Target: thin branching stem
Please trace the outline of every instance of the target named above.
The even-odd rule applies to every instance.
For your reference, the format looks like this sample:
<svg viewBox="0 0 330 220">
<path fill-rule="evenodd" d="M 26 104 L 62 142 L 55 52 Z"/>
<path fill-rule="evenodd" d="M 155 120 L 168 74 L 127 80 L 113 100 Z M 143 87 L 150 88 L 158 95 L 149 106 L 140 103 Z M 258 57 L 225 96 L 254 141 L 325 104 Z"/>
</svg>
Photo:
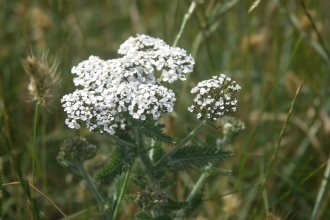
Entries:
<svg viewBox="0 0 330 220">
<path fill-rule="evenodd" d="M 0 157 L 0 219 L 2 219 L 2 208 L 3 194 L 2 185 L 3 179 L 2 181 L 3 177 L 3 172 L 2 167 L 3 169 L 2 162 L 2 157 Z"/>
<path fill-rule="evenodd" d="M 311 217 L 311 220 L 313 220 L 317 219 L 318 212 L 321 205 L 321 203 L 326 193 L 326 189 L 329 181 L 330 175 L 330 154 L 329 157 L 327 165 L 325 170 L 324 177 L 321 184 L 316 200 Z"/>
<path fill-rule="evenodd" d="M 37 103 L 35 111 L 34 120 L 34 126 L 33 133 L 34 131 L 33 138 L 32 155 L 32 185 L 34 185 L 35 177 L 36 155 L 36 139 L 37 121 L 38 115 L 39 103 Z M 32 190 L 32 198 L 34 193 Z"/>
<path fill-rule="evenodd" d="M 182 34 L 184 29 L 187 22 L 191 16 L 193 12 L 194 11 L 196 6 L 196 2 L 193 0 L 191 3 L 191 4 L 188 11 L 185 15 L 179 31 L 179 33 L 178 33 L 172 46 L 175 47 L 176 47 L 177 44 Z"/>
<path fill-rule="evenodd" d="M 124 182 L 121 189 L 116 205 L 112 219 L 112 220 L 116 220 L 117 215 L 120 205 L 123 195 L 125 191 L 128 180 L 129 174 L 130 174 L 130 170 L 126 172 Z"/>
<path fill-rule="evenodd" d="M 317 28 L 314 21 L 311 16 L 307 9 L 307 8 L 303 0 L 300 0 L 300 3 L 303 9 L 305 14 L 310 22 L 313 29 L 316 33 L 319 41 L 322 47 L 326 53 L 328 57 L 329 60 L 330 58 L 330 54 L 327 48 L 326 47 L 326 46 L 321 35 L 317 29 Z"/>
<path fill-rule="evenodd" d="M 201 130 L 207 122 L 205 119 L 202 123 L 201 123 L 192 131 L 179 143 L 171 150 L 165 155 L 155 164 L 154 168 L 156 169 L 158 168 L 164 163 L 175 153 L 185 145 L 191 138 L 195 137 L 195 136 L 199 130 Z"/>
<path fill-rule="evenodd" d="M 293 100 L 285 122 L 279 136 L 278 140 L 277 145 L 273 154 L 271 158 L 269 166 L 266 173 L 266 176 L 261 186 L 260 193 L 255 208 L 253 212 L 252 219 L 254 219 L 256 214 L 259 203 L 264 191 L 265 187 L 266 184 L 269 177 L 275 160 L 277 153 L 280 148 L 282 138 L 284 134 L 285 129 L 287 125 L 290 120 L 294 105 L 297 97 L 301 89 L 303 82 L 301 82 L 297 90 Z"/>
</svg>

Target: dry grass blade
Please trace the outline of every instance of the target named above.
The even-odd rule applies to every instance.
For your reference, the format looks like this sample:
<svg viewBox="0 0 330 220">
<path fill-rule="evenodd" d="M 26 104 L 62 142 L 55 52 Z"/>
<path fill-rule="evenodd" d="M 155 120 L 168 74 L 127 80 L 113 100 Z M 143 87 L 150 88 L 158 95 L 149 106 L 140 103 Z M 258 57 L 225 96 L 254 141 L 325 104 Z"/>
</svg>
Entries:
<svg viewBox="0 0 330 220">
<path fill-rule="evenodd" d="M 67 220 L 68 218 L 62 210 L 49 198 L 44 194 L 37 188 L 31 184 L 29 184 L 30 186 L 31 187 L 41 195 L 55 207 L 53 208 L 56 208 Z M 9 182 L 11 183 L 2 184 L 2 186 L 14 185 L 19 184 L 21 183 L 19 182 Z"/>
<path fill-rule="evenodd" d="M 303 83 L 302 81 L 298 88 L 294 97 L 293 101 L 292 101 L 290 109 L 288 113 L 287 118 L 280 133 L 278 140 L 277 145 L 273 154 L 271 158 L 270 162 L 266 175 L 264 182 L 262 183 L 259 197 L 257 201 L 257 203 L 253 212 L 252 219 L 254 219 L 256 214 L 256 213 L 259 203 L 264 191 L 266 183 L 270 175 L 272 168 L 274 162 L 278 151 L 279 150 L 281 141 L 284 134 L 285 129 L 290 119 L 293 109 L 296 99 L 301 89 Z"/>
<path fill-rule="evenodd" d="M 253 10 L 258 6 L 261 1 L 262 0 L 258 0 L 254 1 L 254 2 L 248 11 L 248 13 L 252 12 L 252 10 Z"/>
<path fill-rule="evenodd" d="M 316 33 L 319 41 L 322 47 L 326 53 L 329 58 L 330 56 L 330 54 L 326 47 L 321 35 L 317 29 L 315 23 L 312 18 L 312 17 L 308 11 L 305 4 L 303 0 L 300 0 L 301 5 L 304 11 L 304 12 L 308 19 L 311 23 L 313 29 Z"/>
</svg>

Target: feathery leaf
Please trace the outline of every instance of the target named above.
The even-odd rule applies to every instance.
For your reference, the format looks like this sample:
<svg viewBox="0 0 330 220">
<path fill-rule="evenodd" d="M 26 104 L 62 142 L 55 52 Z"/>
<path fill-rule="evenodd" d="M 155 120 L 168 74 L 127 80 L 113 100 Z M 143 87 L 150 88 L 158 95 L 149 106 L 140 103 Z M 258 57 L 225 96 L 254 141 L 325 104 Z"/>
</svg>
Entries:
<svg viewBox="0 0 330 220">
<path fill-rule="evenodd" d="M 148 121 L 150 122 L 145 122 L 141 128 L 142 133 L 148 137 L 153 139 L 156 141 L 163 143 L 170 144 L 174 144 L 176 141 L 171 137 L 165 134 L 164 134 L 162 130 L 165 126 L 164 124 L 155 124 L 155 123 L 151 121 L 152 122 Z"/>
<path fill-rule="evenodd" d="M 219 161 L 229 157 L 233 155 L 233 152 L 229 151 L 219 150 L 218 149 L 206 146 L 186 146 L 176 152 L 166 164 L 167 168 L 172 172 L 176 172 L 182 170 L 187 170 L 191 169 L 200 168 L 208 165 L 209 163 Z"/>
<path fill-rule="evenodd" d="M 95 176 L 95 180 L 98 181 L 104 182 L 105 181 L 109 181 L 113 179 L 117 176 L 123 173 L 128 171 L 133 165 L 137 156 L 137 154 L 136 149 L 132 148 L 128 148 L 123 146 L 118 145 L 115 150 L 113 154 L 111 155 L 110 162 L 103 167 Z"/>
</svg>

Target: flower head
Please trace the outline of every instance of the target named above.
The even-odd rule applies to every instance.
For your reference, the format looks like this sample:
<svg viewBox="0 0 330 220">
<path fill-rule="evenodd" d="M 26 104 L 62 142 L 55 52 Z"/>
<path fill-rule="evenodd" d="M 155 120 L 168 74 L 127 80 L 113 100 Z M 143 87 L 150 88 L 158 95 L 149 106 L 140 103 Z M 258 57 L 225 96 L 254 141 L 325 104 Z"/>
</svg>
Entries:
<svg viewBox="0 0 330 220">
<path fill-rule="evenodd" d="M 139 192 L 138 191 L 136 198 L 133 200 L 132 201 L 133 204 L 136 204 L 144 210 L 149 211 L 157 207 L 157 206 L 164 205 L 168 203 L 169 197 L 165 192 L 161 191 L 159 186 L 152 185 L 148 185 L 145 190 L 144 189 L 141 193 Z"/>
<path fill-rule="evenodd" d="M 154 75 L 154 71 L 155 69 L 159 70 L 164 69 L 161 81 L 167 81 L 171 83 L 177 80 L 185 80 L 185 74 L 193 71 L 194 60 L 191 55 L 188 56 L 186 51 L 180 48 L 176 47 L 171 47 L 162 40 L 153 38 L 146 35 L 137 35 L 136 38 L 131 37 L 121 45 L 118 51 L 119 54 L 123 54 L 129 60 L 132 67 L 136 66 L 140 66 L 144 70 L 140 73 L 143 75 Z"/>
<path fill-rule="evenodd" d="M 22 64 L 25 72 L 30 76 L 30 80 L 27 87 L 29 92 L 29 96 L 28 101 L 37 101 L 39 105 L 45 106 L 49 105 L 53 101 L 57 94 L 57 92 L 60 86 L 61 80 L 57 72 L 57 68 L 60 60 L 56 58 L 52 60 L 48 60 L 47 57 L 48 53 L 43 53 L 40 58 L 37 57 L 31 52 L 26 58 L 22 59 Z"/>
<path fill-rule="evenodd" d="M 77 165 L 77 163 L 80 163 L 86 160 L 90 159 L 95 156 L 96 152 L 96 146 L 89 143 L 85 138 L 79 137 L 75 137 L 73 138 L 65 139 L 60 149 L 60 151 L 56 159 L 60 164 L 71 169 L 75 169 Z"/>
<path fill-rule="evenodd" d="M 238 119 L 234 117 L 228 116 L 224 116 L 223 118 L 222 116 L 220 120 L 222 129 L 224 135 L 236 134 L 242 130 L 246 129 L 245 128 L 245 124 L 241 121 Z"/>
<path fill-rule="evenodd" d="M 95 131 L 106 132 L 110 134 L 114 134 L 119 131 L 127 129 L 126 119 L 144 120 L 149 119 L 157 120 L 164 113 L 173 111 L 174 103 L 176 99 L 173 91 L 159 84 L 156 79 L 155 70 L 159 70 L 164 69 L 164 74 L 163 81 L 167 81 L 172 82 L 178 79 L 185 80 L 184 74 L 193 70 L 194 59 L 186 53 L 183 49 L 170 47 L 161 40 L 144 35 L 139 35 L 135 38 L 130 38 L 120 46 L 119 53 L 125 55 L 121 58 L 106 61 L 92 55 L 88 60 L 83 61 L 76 66 L 72 68 L 72 73 L 78 75 L 74 80 L 74 84 L 84 88 L 64 96 L 61 101 L 68 116 L 66 123 L 69 127 L 79 129 L 82 122 L 86 124 L 89 129 Z"/>
<path fill-rule="evenodd" d="M 201 120 L 206 120 L 214 121 L 218 119 L 222 115 L 236 111 L 237 100 L 232 97 L 235 93 L 241 89 L 241 88 L 236 82 L 231 80 L 231 78 L 227 77 L 222 73 L 219 77 L 215 76 L 211 79 L 203 81 L 198 83 L 198 85 L 191 90 L 191 94 L 196 94 L 194 101 L 195 104 L 189 107 L 188 110 L 197 114 L 197 118 Z"/>
</svg>

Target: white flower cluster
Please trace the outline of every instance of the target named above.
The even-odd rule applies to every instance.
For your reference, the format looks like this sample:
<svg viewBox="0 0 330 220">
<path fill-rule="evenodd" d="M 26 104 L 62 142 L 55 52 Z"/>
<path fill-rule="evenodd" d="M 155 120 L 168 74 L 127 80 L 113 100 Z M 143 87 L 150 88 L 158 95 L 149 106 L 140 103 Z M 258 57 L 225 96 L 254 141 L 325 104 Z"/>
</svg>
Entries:
<svg viewBox="0 0 330 220">
<path fill-rule="evenodd" d="M 70 71 L 78 76 L 73 81 L 76 86 L 83 86 L 83 89 L 78 89 L 74 92 L 66 95 L 61 99 L 64 109 L 68 116 L 66 123 L 69 127 L 79 129 L 81 122 L 84 122 L 90 130 L 99 130 L 101 133 L 106 132 L 110 134 L 115 134 L 118 129 L 126 129 L 126 121 L 124 118 L 128 116 L 135 119 L 145 120 L 147 118 L 159 119 L 162 113 L 173 111 L 174 102 L 176 99 L 173 91 L 162 86 L 157 81 L 155 75 L 155 69 L 159 70 L 164 69 L 162 81 L 172 82 L 179 79 L 185 81 L 185 73 L 192 72 L 194 63 L 193 57 L 188 56 L 185 50 L 168 46 L 161 39 L 155 39 L 145 35 L 139 35 L 135 38 L 131 37 L 120 46 L 119 53 L 125 55 L 121 58 L 106 61 L 92 55 L 88 60 L 83 61 Z"/>
<path fill-rule="evenodd" d="M 167 81 L 171 83 L 179 79 L 183 81 L 186 79 L 185 74 L 193 71 L 194 60 L 191 55 L 187 55 L 186 51 L 180 48 L 176 47 L 171 47 L 164 42 L 163 40 L 159 39 L 155 39 L 145 35 L 139 35 L 135 38 L 131 37 L 125 42 L 121 45 L 118 51 L 119 54 L 123 54 L 126 58 L 130 60 L 130 64 L 133 66 L 138 66 L 143 68 L 143 71 L 141 73 L 149 74 L 153 75 L 155 67 L 158 70 L 164 69 L 162 76 L 162 81 Z"/>
<path fill-rule="evenodd" d="M 198 83 L 198 85 L 191 90 L 191 93 L 197 94 L 194 100 L 195 105 L 190 106 L 188 109 L 191 112 L 197 113 L 197 118 L 202 120 L 206 119 L 214 121 L 222 115 L 236 111 L 237 100 L 232 97 L 235 93 L 241 89 L 241 88 L 236 82 L 231 80 L 231 78 L 227 77 L 223 74 L 218 77 L 213 75 L 213 79 L 203 81 Z"/>
</svg>

